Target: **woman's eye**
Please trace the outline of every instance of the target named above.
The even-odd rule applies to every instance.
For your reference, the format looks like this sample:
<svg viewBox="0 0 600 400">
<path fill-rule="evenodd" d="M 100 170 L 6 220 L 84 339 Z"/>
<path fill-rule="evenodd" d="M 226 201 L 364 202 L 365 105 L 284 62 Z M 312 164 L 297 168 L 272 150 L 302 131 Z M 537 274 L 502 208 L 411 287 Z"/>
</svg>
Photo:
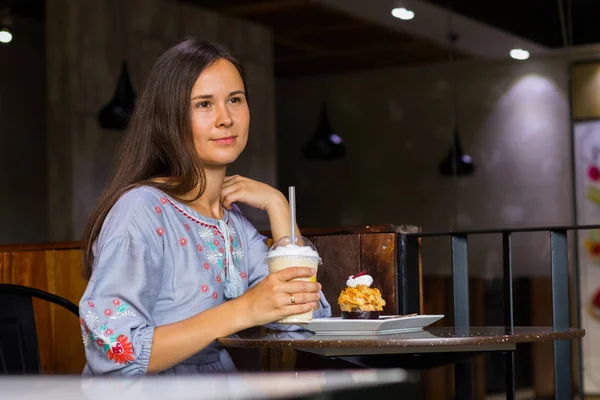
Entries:
<svg viewBox="0 0 600 400">
<path fill-rule="evenodd" d="M 241 103 L 241 101 L 242 101 L 240 97 L 234 97 L 230 99 L 230 102 L 233 103 Z"/>
<path fill-rule="evenodd" d="M 206 108 L 210 106 L 210 103 L 207 101 L 202 101 L 204 102 L 199 102 L 197 105 L 198 108 Z"/>
</svg>

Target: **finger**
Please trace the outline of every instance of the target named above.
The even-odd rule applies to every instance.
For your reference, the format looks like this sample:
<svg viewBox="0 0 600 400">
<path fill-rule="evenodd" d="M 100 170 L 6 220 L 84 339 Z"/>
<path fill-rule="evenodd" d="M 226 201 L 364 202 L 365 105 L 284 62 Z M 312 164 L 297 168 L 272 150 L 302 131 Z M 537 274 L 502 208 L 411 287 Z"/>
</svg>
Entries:
<svg viewBox="0 0 600 400">
<path fill-rule="evenodd" d="M 231 186 L 224 187 L 222 188 L 220 196 L 221 196 L 221 201 L 223 201 L 225 197 L 226 197 L 236 191 L 236 189 L 234 186 L 230 185 Z"/>
<path fill-rule="evenodd" d="M 282 294 L 276 297 L 275 302 L 275 306 L 278 308 L 282 308 L 302 304 L 318 302 L 321 297 L 320 293 L 302 293 L 286 294 Z M 294 302 L 292 302 L 292 295 L 294 299 Z"/>
<path fill-rule="evenodd" d="M 221 202 L 226 209 L 230 210 L 231 208 L 232 203 L 238 201 L 240 193 L 235 187 L 229 187 L 227 188 L 222 190 L 221 195 Z"/>
<path fill-rule="evenodd" d="M 223 184 L 222 188 L 229 187 L 230 187 L 236 184 L 241 183 L 237 180 L 230 180 L 228 181 L 224 181 Z"/>
<path fill-rule="evenodd" d="M 315 269 L 306 267 L 289 267 L 274 273 L 280 280 L 285 281 L 289 281 L 295 278 L 302 277 L 311 277 L 316 274 L 317 271 Z"/>
<path fill-rule="evenodd" d="M 283 301 L 284 306 L 288 306 L 298 304 L 312 303 L 320 300 L 320 293 L 316 292 L 317 293 L 300 293 L 288 294 L 286 299 L 282 295 Z M 291 302 L 292 295 L 294 299 L 294 303 Z"/>
<path fill-rule="evenodd" d="M 291 306 L 286 307 L 282 309 L 284 316 L 288 316 L 295 315 L 307 312 L 313 310 L 314 304 L 315 303 L 306 303 L 302 304 L 298 304 Z"/>
<path fill-rule="evenodd" d="M 239 175 L 235 175 L 231 176 L 227 176 L 224 178 L 224 182 L 232 182 L 240 180 L 242 177 Z"/>
<path fill-rule="evenodd" d="M 292 293 L 312 293 L 317 292 L 321 290 L 321 286 L 318 282 L 295 281 L 290 281 L 277 285 L 276 290 L 287 294 Z"/>
</svg>

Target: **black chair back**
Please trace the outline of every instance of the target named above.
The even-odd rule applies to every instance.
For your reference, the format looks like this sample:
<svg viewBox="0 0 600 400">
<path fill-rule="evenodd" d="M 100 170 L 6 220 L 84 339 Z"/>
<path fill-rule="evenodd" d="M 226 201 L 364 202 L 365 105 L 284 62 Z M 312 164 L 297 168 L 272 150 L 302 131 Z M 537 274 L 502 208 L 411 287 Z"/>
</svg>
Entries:
<svg viewBox="0 0 600 400">
<path fill-rule="evenodd" d="M 78 306 L 63 298 L 47 292 L 24 286 L 8 284 L 0 284 L 0 375 L 19 374 L 41 374 L 38 344 L 38 337 L 35 322 L 32 297 L 34 297 L 54 303 L 65 308 L 78 317 L 79 313 Z"/>
</svg>

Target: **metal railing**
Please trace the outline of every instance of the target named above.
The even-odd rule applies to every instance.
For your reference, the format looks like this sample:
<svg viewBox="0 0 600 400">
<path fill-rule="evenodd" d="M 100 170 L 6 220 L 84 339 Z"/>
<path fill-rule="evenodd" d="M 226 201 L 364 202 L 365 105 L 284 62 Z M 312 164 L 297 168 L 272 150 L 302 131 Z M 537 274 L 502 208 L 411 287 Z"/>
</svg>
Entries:
<svg viewBox="0 0 600 400">
<path fill-rule="evenodd" d="M 469 328 L 469 296 L 468 237 L 476 235 L 502 235 L 504 306 L 504 320 L 508 335 L 514 330 L 513 295 L 513 244 L 512 237 L 513 233 L 538 232 L 548 232 L 550 244 L 551 282 L 553 325 L 553 330 L 566 330 L 570 328 L 568 257 L 567 232 L 574 231 L 600 229 L 600 225 L 576 225 L 572 226 L 557 226 L 505 229 L 499 229 L 429 233 L 423 232 L 398 234 L 398 294 L 399 314 L 421 313 L 418 294 L 419 286 L 419 241 L 427 238 L 446 237 L 450 238 L 454 306 L 453 310 L 455 328 Z M 571 399 L 571 348 L 568 340 L 554 341 L 555 399 Z M 507 369 L 506 380 L 507 398 L 514 398 L 515 388 L 515 355 L 512 351 L 507 354 Z M 470 366 L 468 362 L 456 364 L 455 380 L 470 380 Z M 579 274 L 577 262 L 575 268 L 577 312 L 579 313 Z M 457 393 L 457 398 L 470 398 L 470 393 Z M 580 377 L 582 357 L 580 349 L 579 360 Z M 576 323 L 580 324 L 579 314 Z M 580 390 L 582 390 L 582 383 L 580 378 Z M 577 237 L 575 243 L 577 247 Z"/>
</svg>

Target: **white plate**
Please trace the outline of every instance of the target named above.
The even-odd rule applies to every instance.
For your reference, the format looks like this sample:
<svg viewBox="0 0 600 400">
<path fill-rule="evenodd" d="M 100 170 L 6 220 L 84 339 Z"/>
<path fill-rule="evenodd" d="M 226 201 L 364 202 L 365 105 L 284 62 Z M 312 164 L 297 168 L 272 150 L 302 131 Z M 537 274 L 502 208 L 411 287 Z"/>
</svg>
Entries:
<svg viewBox="0 0 600 400">
<path fill-rule="evenodd" d="M 379 320 L 342 319 L 339 317 L 313 319 L 309 324 L 301 326 L 305 329 L 313 332 L 318 335 L 373 335 L 388 334 L 418 331 L 431 324 L 443 318 L 445 315 L 418 315 L 416 316 L 397 317 L 391 316 L 380 316 Z"/>
</svg>

